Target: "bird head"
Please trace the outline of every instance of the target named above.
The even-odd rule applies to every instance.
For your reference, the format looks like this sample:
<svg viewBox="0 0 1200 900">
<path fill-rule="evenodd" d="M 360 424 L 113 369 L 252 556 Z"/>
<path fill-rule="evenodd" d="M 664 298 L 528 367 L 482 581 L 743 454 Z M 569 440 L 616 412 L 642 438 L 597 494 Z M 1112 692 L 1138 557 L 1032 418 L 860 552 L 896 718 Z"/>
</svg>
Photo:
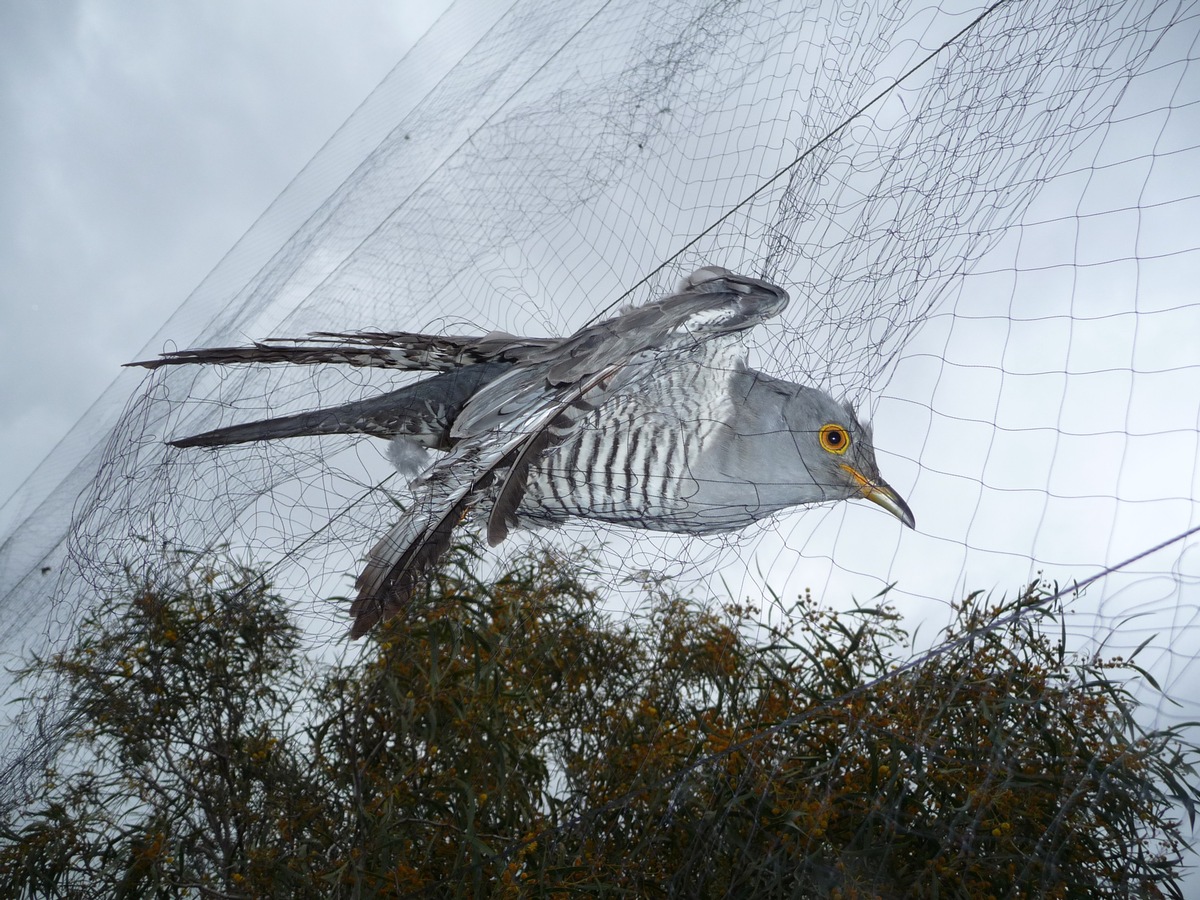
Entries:
<svg viewBox="0 0 1200 900">
<path fill-rule="evenodd" d="M 841 403 L 815 388 L 802 388 L 786 400 L 784 407 L 784 418 L 805 469 L 826 500 L 863 498 L 875 503 L 894 515 L 910 528 L 915 528 L 915 518 L 907 503 L 881 476 L 875 456 L 870 425 L 861 424 L 850 404 Z"/>
</svg>

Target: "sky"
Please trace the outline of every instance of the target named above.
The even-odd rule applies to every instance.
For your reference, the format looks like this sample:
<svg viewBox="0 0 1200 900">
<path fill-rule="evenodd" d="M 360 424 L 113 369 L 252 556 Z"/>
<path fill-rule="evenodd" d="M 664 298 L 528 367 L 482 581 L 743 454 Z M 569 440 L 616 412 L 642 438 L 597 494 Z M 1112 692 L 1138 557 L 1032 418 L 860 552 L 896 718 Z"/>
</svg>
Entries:
<svg viewBox="0 0 1200 900">
<path fill-rule="evenodd" d="M 0 505 L 15 491 L 170 316 L 435 20 L 442 3 L 368 1 L 340 6 L 290 0 L 215 0 L 202 4 L 166 4 L 149 0 L 57 0 L 48 3 L 0 4 L 0 309 Z M 1166 382 L 1140 375 L 1162 397 L 1186 396 L 1197 382 L 1190 349 L 1174 339 L 1185 320 L 1168 310 L 1188 298 L 1164 299 L 1141 315 L 1133 328 L 1096 307 L 1102 292 L 1077 286 L 1053 307 L 1042 282 L 1011 289 L 1008 270 L 999 270 L 993 305 L 973 307 L 1008 329 L 984 359 L 965 316 L 943 315 L 913 343 L 906 364 L 934 360 L 931 381 L 960 389 L 950 399 L 932 401 L 908 433 L 896 425 L 923 374 L 902 369 L 892 405 L 882 404 L 876 432 L 888 442 L 888 477 L 916 507 L 921 534 L 902 533 L 885 515 L 863 503 L 802 520 L 838 539 L 845 535 L 881 548 L 894 561 L 887 577 L 913 585 L 944 556 L 944 570 L 964 573 L 967 550 L 1005 550 L 1004 530 L 1039 531 L 1042 548 L 1086 536 L 1081 520 L 1114 533 L 1103 514 L 1117 489 L 1141 503 L 1122 509 L 1119 523 L 1133 549 L 1159 538 L 1154 500 L 1193 493 L 1200 473 L 1185 471 L 1179 487 L 1165 486 L 1154 467 L 1128 464 L 1160 457 L 1170 437 L 1134 416 L 1154 407 L 1149 400 L 1119 399 L 1102 379 L 1116 340 L 1103 323 L 1140 334 L 1142 351 L 1125 350 L 1118 367 L 1171 366 L 1188 377 Z M 1066 431 L 1063 393 L 1042 389 L 1067 368 L 1067 362 L 1018 359 L 1019 353 L 1041 356 L 1053 313 L 1069 325 L 1075 368 L 1095 373 L 1069 408 L 1088 412 L 1087 426 L 1116 441 L 1119 471 L 1082 478 L 1098 466 L 1096 435 L 1077 453 L 1068 451 L 1061 433 L 1052 453 L 1040 452 L 1047 434 Z M 1002 459 L 1007 447 L 988 432 L 982 452 L 966 453 L 967 426 L 1006 412 L 997 398 L 981 411 L 982 387 L 965 389 L 969 378 L 1004 377 L 1012 385 L 1028 367 L 1040 380 L 1019 395 L 1022 417 L 1007 439 L 1025 439 L 1030 451 Z M 1100 159 L 1092 176 L 1107 200 L 1115 183 L 1142 185 L 1128 205 L 1142 207 L 1140 255 L 1150 258 L 1166 241 L 1149 233 L 1156 201 L 1141 170 L 1101 185 Z M 1041 493 L 1023 518 L 1017 505 L 1031 478 L 1075 517 L 1055 530 Z M 1061 243 L 1095 251 L 1097 239 L 1074 230 L 1056 241 L 1027 228 L 1022 255 Z M 971 587 L 1025 572 L 1029 562 L 1018 554 L 992 572 L 976 560 Z M 783 576 L 826 552 L 795 538 L 792 553 L 775 555 Z M 985 470 L 992 506 L 975 503 L 980 457 L 999 471 Z M 1159 143 L 1157 172 L 1167 172 L 1173 146 Z M 1182 458 L 1194 457 L 1195 431 L 1183 430 Z M 1133 252 L 1122 245 L 1093 255 L 1116 260 Z M 1039 459 L 1056 470 L 1029 474 L 1029 459 Z M 1067 545 L 1058 559 L 1088 558 Z M 1153 448 L 1127 439 L 1132 432 L 1156 442 Z M 1085 255 L 1069 256 L 1087 277 Z M 958 348 L 973 350 L 948 369 Z M 962 411 L 950 402 L 963 396 L 972 402 Z M 1047 397 L 1046 410 L 1030 404 L 1037 395 Z M 1034 272 L 1038 261 L 1021 256 L 1022 265 Z M 1170 680 L 1189 685 L 1188 669 Z M 663 559 L 651 540 L 650 561 Z M 1042 222 L 1059 221 L 1049 208 Z"/>
<path fill-rule="evenodd" d="M 431 24 L 446 3 L 373 0 L 345 5 L 288 0 L 167 4 L 145 0 L 55 0 L 48 3 L 0 3 L 0 273 L 0 503 L 11 495 L 195 287 Z"/>
</svg>

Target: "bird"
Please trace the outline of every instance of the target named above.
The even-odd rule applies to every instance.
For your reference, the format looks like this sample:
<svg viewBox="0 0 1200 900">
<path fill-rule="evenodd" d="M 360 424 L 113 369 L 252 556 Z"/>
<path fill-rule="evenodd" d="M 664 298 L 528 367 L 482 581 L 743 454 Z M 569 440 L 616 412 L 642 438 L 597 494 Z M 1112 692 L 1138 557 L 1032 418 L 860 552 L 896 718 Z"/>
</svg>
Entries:
<svg viewBox="0 0 1200 900">
<path fill-rule="evenodd" d="M 179 350 L 127 365 L 148 368 L 189 364 L 288 363 L 304 365 L 344 365 L 436 373 L 392 391 L 337 406 L 220 428 L 168 442 L 176 448 L 207 448 L 301 436 L 361 434 L 389 440 L 389 456 L 410 478 L 410 505 L 367 554 L 350 609 L 352 639 L 407 608 L 466 517 L 486 518 L 487 541 L 495 547 L 516 527 L 552 526 L 581 519 L 694 535 L 733 532 L 788 508 L 858 498 L 872 501 L 913 529 L 916 521 L 907 503 L 879 474 L 871 429 L 852 408 L 817 387 L 790 382 L 749 368 L 745 340 L 752 328 L 781 312 L 790 301 L 786 289 L 709 264 L 682 279 L 674 293 L 581 328 L 567 337 L 520 337 L 496 331 L 479 336 L 447 336 L 385 331 L 315 332 L 298 339 L 269 338 L 247 346 Z M 418 472 L 413 462 L 431 450 L 441 454 Z"/>
</svg>

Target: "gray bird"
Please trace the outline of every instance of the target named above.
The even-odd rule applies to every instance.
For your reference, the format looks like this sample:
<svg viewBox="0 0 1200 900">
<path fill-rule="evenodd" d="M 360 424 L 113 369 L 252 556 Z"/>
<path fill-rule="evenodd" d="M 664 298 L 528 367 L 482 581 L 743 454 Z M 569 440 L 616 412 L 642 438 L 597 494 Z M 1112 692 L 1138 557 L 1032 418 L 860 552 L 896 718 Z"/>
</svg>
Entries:
<svg viewBox="0 0 1200 900">
<path fill-rule="evenodd" d="M 370 551 L 351 608 L 353 638 L 403 609 L 449 543 L 452 530 L 472 510 L 486 511 L 488 543 L 497 545 L 515 525 L 551 525 L 579 517 L 662 531 L 703 534 L 736 530 L 788 507 L 853 498 L 871 499 L 912 528 L 916 522 L 906 502 L 880 477 L 869 429 L 850 408 L 817 389 L 770 377 L 745 365 L 744 332 L 785 308 L 789 294 L 775 285 L 709 265 L 683 280 L 675 294 L 591 325 L 566 338 L 524 338 L 498 333 L 471 338 L 386 332 L 316 333 L 300 340 L 270 339 L 248 347 L 183 350 L 131 365 L 263 363 L 340 364 L 440 373 L 377 397 L 325 409 L 223 428 L 171 442 L 175 447 L 209 447 L 306 435 L 359 433 L 393 440 L 393 460 L 402 467 L 414 448 L 446 453 L 411 481 L 413 505 Z"/>
</svg>

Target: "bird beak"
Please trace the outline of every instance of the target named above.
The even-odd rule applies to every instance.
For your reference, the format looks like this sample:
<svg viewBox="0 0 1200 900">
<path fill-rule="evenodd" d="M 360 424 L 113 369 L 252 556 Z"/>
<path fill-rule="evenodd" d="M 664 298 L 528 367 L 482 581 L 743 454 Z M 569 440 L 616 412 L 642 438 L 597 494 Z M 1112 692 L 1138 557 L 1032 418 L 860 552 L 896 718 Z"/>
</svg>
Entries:
<svg viewBox="0 0 1200 900">
<path fill-rule="evenodd" d="M 881 479 L 877 481 L 873 481 L 865 477 L 853 467 L 847 464 L 842 464 L 842 468 L 850 474 L 858 484 L 863 497 L 880 506 L 899 519 L 910 528 L 915 529 L 915 517 L 907 504 L 893 488 Z"/>
</svg>

